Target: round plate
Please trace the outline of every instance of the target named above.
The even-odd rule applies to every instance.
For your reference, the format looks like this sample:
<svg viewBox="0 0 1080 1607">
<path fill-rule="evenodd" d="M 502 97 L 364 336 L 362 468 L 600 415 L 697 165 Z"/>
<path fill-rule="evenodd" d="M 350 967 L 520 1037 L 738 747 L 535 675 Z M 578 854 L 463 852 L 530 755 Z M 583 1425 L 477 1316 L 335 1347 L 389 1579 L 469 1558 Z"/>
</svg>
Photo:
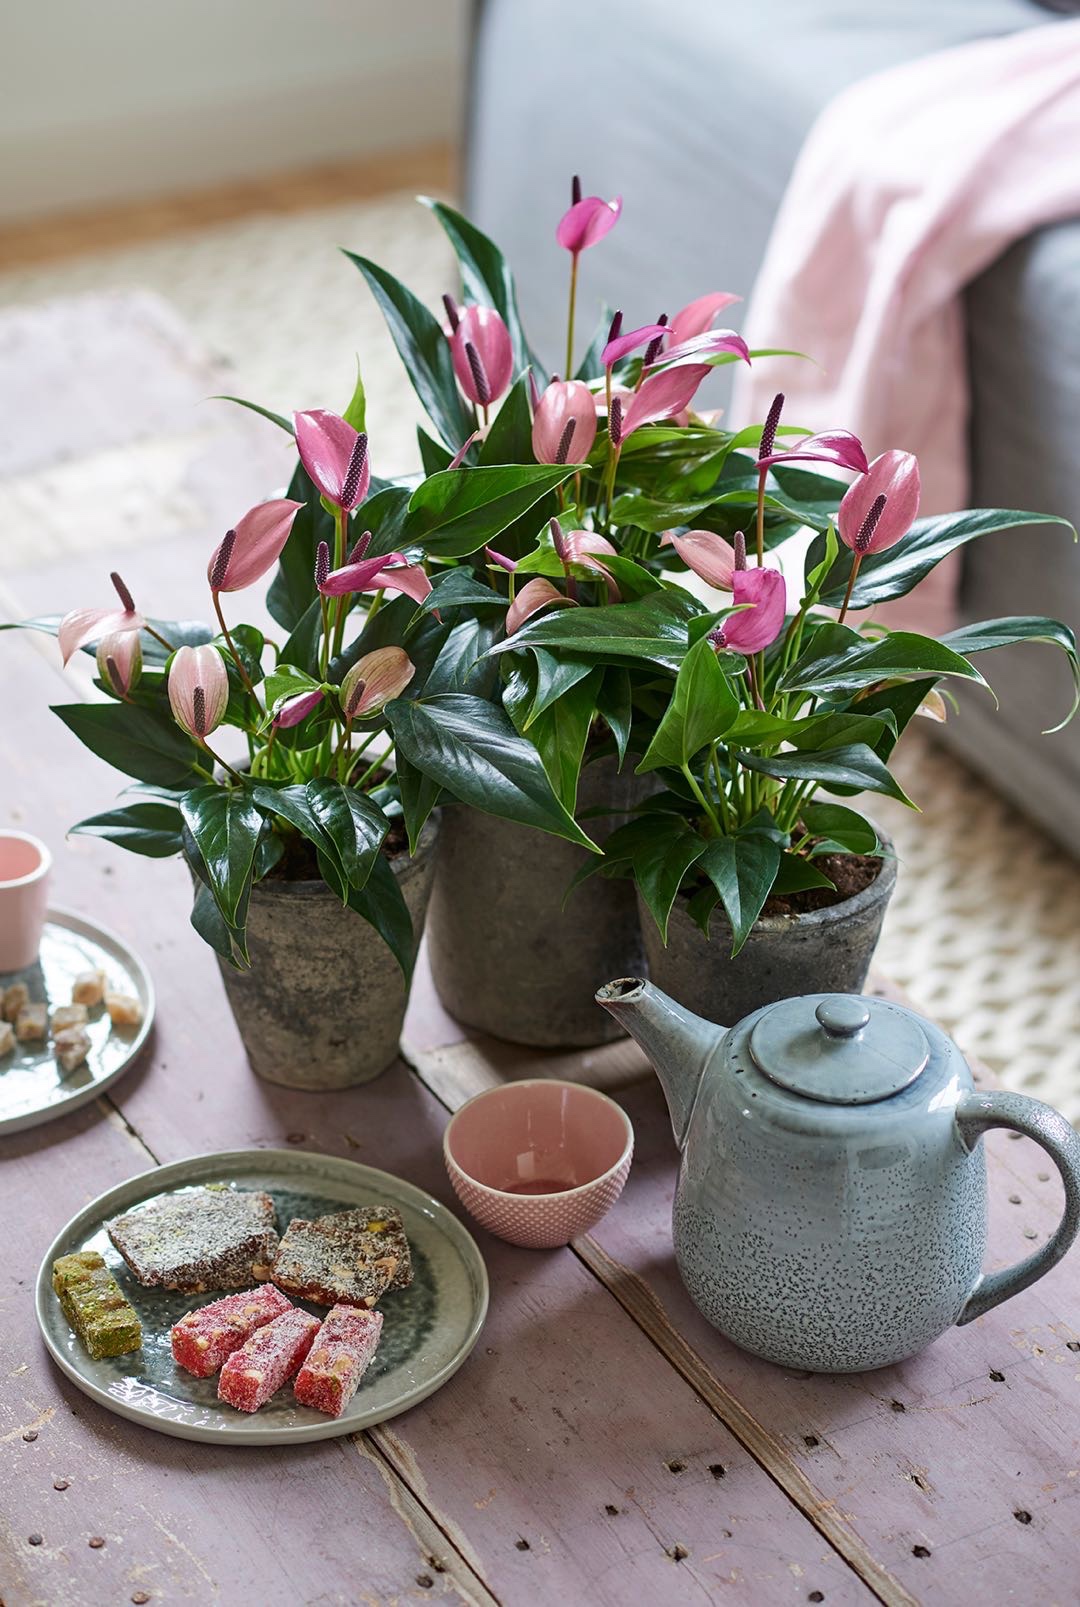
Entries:
<svg viewBox="0 0 1080 1607">
<path fill-rule="evenodd" d="M 16 1044 L 14 1052 L 0 1058 L 0 1133 L 13 1132 L 55 1119 L 97 1097 L 132 1065 L 149 1033 L 155 1009 L 153 984 L 143 964 L 116 934 L 70 910 L 49 908 L 37 965 L 20 972 L 0 974 L 0 991 L 20 980 L 28 985 L 31 1002 L 46 1002 L 51 1010 L 71 1002 L 72 982 L 81 971 L 104 969 L 110 989 L 139 997 L 144 1017 L 138 1028 L 114 1028 L 103 1004 L 91 1009 L 87 1029 L 93 1042 L 86 1061 L 65 1075 L 56 1061 L 51 1044 Z"/>
<path fill-rule="evenodd" d="M 45 1341 L 57 1365 L 86 1393 L 113 1412 L 178 1438 L 246 1445 L 297 1443 L 347 1434 L 396 1416 L 436 1391 L 465 1361 L 480 1334 L 488 1306 L 488 1277 L 479 1249 L 469 1232 L 445 1207 L 416 1187 L 389 1174 L 348 1160 L 294 1151 L 227 1151 L 195 1157 L 146 1172 L 101 1195 L 69 1223 L 47 1250 L 36 1284 L 36 1313 Z M 220 1181 L 270 1193 L 277 1207 L 279 1232 L 295 1216 L 311 1218 L 354 1206 L 388 1202 L 400 1211 L 413 1254 L 414 1279 L 407 1289 L 388 1292 L 379 1304 L 385 1319 L 379 1349 L 343 1417 L 335 1419 L 296 1404 L 289 1383 L 255 1414 L 244 1414 L 217 1400 L 217 1378 L 197 1379 L 176 1365 L 171 1354 L 170 1328 L 184 1312 L 221 1297 L 221 1290 L 195 1296 L 139 1286 L 110 1242 L 103 1224 L 135 1206 L 194 1185 Z M 87 1355 L 67 1323 L 51 1285 L 52 1264 L 59 1255 L 87 1249 L 101 1253 L 142 1320 L 143 1348 L 129 1355 L 94 1361 Z M 321 1319 L 326 1310 L 297 1301 Z"/>
</svg>

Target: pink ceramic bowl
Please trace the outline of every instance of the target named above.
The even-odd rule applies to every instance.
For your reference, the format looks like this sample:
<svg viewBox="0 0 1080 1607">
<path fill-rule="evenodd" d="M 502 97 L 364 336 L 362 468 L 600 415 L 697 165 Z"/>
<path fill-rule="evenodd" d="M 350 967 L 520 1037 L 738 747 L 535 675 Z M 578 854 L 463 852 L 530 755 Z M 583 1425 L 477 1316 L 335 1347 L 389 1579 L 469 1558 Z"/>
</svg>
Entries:
<svg viewBox="0 0 1080 1607">
<path fill-rule="evenodd" d="M 0 830 L 0 973 L 10 973 L 30 967 L 36 962 L 46 915 L 49 874 L 52 862 L 51 853 L 45 844 L 30 834 L 15 830 Z"/>
<path fill-rule="evenodd" d="M 474 1097 L 454 1114 L 444 1133 L 444 1154 L 452 1185 L 465 1208 L 488 1231 L 514 1244 L 535 1248 L 555 1248 L 590 1230 L 616 1202 L 626 1182 L 633 1153 L 633 1129 L 627 1116 L 611 1099 L 589 1087 L 564 1081 L 533 1079 L 497 1086 Z"/>
</svg>

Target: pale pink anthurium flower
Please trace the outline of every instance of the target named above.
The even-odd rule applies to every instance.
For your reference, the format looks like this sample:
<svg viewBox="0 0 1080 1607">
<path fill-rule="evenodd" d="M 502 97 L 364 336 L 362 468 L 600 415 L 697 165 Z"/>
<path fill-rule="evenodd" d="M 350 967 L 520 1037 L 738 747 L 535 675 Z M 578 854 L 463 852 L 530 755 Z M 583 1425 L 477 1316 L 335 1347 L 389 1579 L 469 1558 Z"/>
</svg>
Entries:
<svg viewBox="0 0 1080 1607">
<path fill-rule="evenodd" d="M 342 709 L 348 719 L 363 718 L 380 712 L 387 703 L 401 695 L 415 675 L 415 666 L 403 649 L 397 646 L 385 646 L 362 656 L 348 671 L 341 685 L 339 695 Z"/>
<path fill-rule="evenodd" d="M 741 296 L 726 292 L 710 292 L 696 298 L 676 313 L 670 321 L 671 340 L 673 345 L 678 345 L 710 330 L 716 316 L 728 306 L 741 301 Z"/>
<path fill-rule="evenodd" d="M 82 609 L 71 611 L 61 620 L 58 630 L 58 640 L 64 665 L 68 663 L 75 652 L 105 636 L 140 631 L 146 622 L 136 609 L 130 592 L 119 575 L 115 571 L 109 576 L 123 607 L 119 608 Z"/>
<path fill-rule="evenodd" d="M 125 698 L 138 682 L 142 668 L 142 651 L 140 635 L 136 630 L 122 630 L 103 637 L 97 648 L 97 664 L 99 676 L 109 690 L 119 697 Z"/>
<path fill-rule="evenodd" d="M 195 647 L 185 645 L 178 649 L 171 660 L 168 677 L 168 695 L 174 718 L 181 727 L 194 737 L 204 739 L 220 724 L 226 711 L 229 695 L 228 675 L 221 655 L 215 646 L 206 644 Z"/>
<path fill-rule="evenodd" d="M 538 576 L 526 583 L 517 593 L 507 612 L 506 621 L 506 635 L 512 635 L 532 616 L 548 606 L 575 606 L 573 600 L 563 595 L 550 580 Z"/>
<path fill-rule="evenodd" d="M 328 501 L 347 512 L 352 511 L 365 499 L 370 483 L 370 468 L 367 433 L 356 431 L 345 419 L 330 411 L 316 409 L 294 413 L 293 419 L 297 445 L 301 461 L 308 475 L 318 490 Z"/>
<path fill-rule="evenodd" d="M 450 337 L 452 360 L 458 382 L 465 396 L 475 404 L 484 407 L 497 400 L 509 389 L 513 371 L 513 349 L 508 329 L 500 314 L 492 308 L 474 305 L 460 310 L 457 326 Z"/>
<path fill-rule="evenodd" d="M 668 532 L 661 538 L 661 546 L 671 546 L 688 568 L 713 588 L 731 592 L 736 566 L 735 550 L 724 538 L 713 532 L 702 530 L 691 530 L 682 533 Z"/>
<path fill-rule="evenodd" d="M 289 537 L 295 518 L 304 503 L 282 498 L 264 502 L 249 510 L 225 536 L 210 558 L 207 573 L 211 590 L 215 592 L 232 592 L 244 589 L 262 578 L 279 559 Z"/>
<path fill-rule="evenodd" d="M 557 464 L 585 461 L 594 443 L 597 429 L 596 402 L 588 387 L 579 381 L 554 381 L 545 389 L 536 407 L 532 432 L 533 453 L 538 463 Z"/>
<path fill-rule="evenodd" d="M 876 457 L 862 476 L 852 483 L 841 501 L 838 513 L 837 526 L 839 538 L 859 556 L 886 550 L 897 543 L 908 533 L 918 514 L 921 488 L 918 461 L 912 453 L 892 449 Z"/>
</svg>

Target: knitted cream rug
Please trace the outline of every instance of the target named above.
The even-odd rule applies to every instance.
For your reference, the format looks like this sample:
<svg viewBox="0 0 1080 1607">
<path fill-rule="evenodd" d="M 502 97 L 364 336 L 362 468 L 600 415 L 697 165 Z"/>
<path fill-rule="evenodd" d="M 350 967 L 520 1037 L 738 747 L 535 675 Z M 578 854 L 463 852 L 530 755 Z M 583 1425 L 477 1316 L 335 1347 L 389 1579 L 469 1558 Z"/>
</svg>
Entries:
<svg viewBox="0 0 1080 1607">
<path fill-rule="evenodd" d="M 417 467 L 414 430 L 421 413 L 365 284 L 338 245 L 375 258 L 434 306 L 453 278 L 438 225 L 411 197 L 397 195 L 308 213 L 254 217 L 146 245 L 0 274 L 0 384 L 21 400 L 15 422 L 0 446 L 0 504 L 5 532 L 2 582 L 15 589 L 18 571 L 70 553 L 166 538 L 181 528 L 214 529 L 243 494 L 253 500 L 287 478 L 287 462 L 273 427 L 202 397 L 224 389 L 280 411 L 321 406 L 342 409 L 352 391 L 358 357 L 366 380 L 373 467 L 385 475 Z M 874 811 L 896 838 L 901 865 L 878 965 L 1013 1087 L 1048 1099 L 1080 1122 L 1080 869 L 960 764 L 918 722 L 901 749 L 900 778 L 923 815 L 874 799 Z M 107 361 L 118 391 L 139 385 L 138 427 L 132 428 L 130 407 L 87 428 L 79 407 L 78 352 L 102 365 L 92 337 L 105 309 L 113 332 Z"/>
</svg>

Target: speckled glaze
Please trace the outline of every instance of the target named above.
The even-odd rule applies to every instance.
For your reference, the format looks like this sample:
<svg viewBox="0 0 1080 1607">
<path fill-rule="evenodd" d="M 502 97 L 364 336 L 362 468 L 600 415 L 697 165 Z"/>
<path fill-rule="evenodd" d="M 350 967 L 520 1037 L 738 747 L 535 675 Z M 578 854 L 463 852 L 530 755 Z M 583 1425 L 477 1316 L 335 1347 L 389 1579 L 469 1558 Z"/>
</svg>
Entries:
<svg viewBox="0 0 1080 1607">
<path fill-rule="evenodd" d="M 859 992 L 863 988 L 880 935 L 886 908 L 895 888 L 897 869 L 892 842 L 879 830 L 885 852 L 878 875 L 865 889 L 835 905 L 799 914 L 776 914 L 759 917 L 738 955 L 732 958 L 732 929 L 721 906 L 714 911 L 708 940 L 688 912 L 686 897 L 677 898 L 671 911 L 666 947 L 654 920 L 638 895 L 649 976 L 659 986 L 710 1020 L 735 1021 L 778 999 L 821 992 Z"/>
<path fill-rule="evenodd" d="M 839 1103 L 842 1079 L 818 1080 L 818 1026 L 795 1039 L 787 1062 L 763 1071 L 750 1047 L 755 1026 L 783 1005 L 756 1011 L 728 1032 L 686 1011 L 650 984 L 626 978 L 599 991 L 598 1002 L 621 1019 L 650 1055 L 665 1089 L 682 1157 L 673 1211 L 675 1251 L 682 1278 L 702 1313 L 737 1344 L 780 1365 L 805 1371 L 846 1372 L 882 1367 L 912 1355 L 953 1325 L 966 1323 L 1031 1284 L 1062 1257 L 1080 1229 L 1080 1137 L 1052 1108 L 1022 1095 L 977 1091 L 961 1053 L 938 1028 L 897 1004 L 823 994 L 801 1001 L 809 1011 L 838 1005 L 849 1016 L 872 1017 L 880 1067 L 888 1065 L 889 1046 L 923 1035 L 925 1063 L 899 1091 L 861 1103 Z M 992 1126 L 1013 1128 L 1035 1139 L 1055 1160 L 1065 1187 L 1065 1212 L 1055 1236 L 1026 1260 L 1002 1272 L 982 1274 L 987 1232 L 985 1163 L 978 1139 Z M 812 1097 L 776 1082 L 776 1075 L 816 1090 Z M 859 1059 L 843 1060 L 842 1075 L 858 1080 Z M 857 1058 L 859 1032 L 844 1031 Z"/>
<path fill-rule="evenodd" d="M 552 835 L 461 806 L 445 807 L 438 867 L 427 927 L 429 959 L 437 991 L 445 1008 L 463 1024 L 507 1041 L 538 1047 L 589 1047 L 621 1036 L 620 1027 L 595 1008 L 594 991 L 610 975 L 643 969 L 642 941 L 632 883 L 595 876 L 580 886 L 562 908 L 572 876 L 594 855 Z M 600 844 L 626 818 L 625 811 L 656 787 L 655 778 L 618 774 L 613 760 L 604 758 L 586 766 L 581 777 L 577 811 L 585 830 Z M 611 811 L 602 817 L 588 814 L 593 808 Z"/>
<path fill-rule="evenodd" d="M 408 991 L 396 960 L 374 927 L 344 905 L 324 882 L 268 881 L 253 886 L 247 922 L 251 969 L 242 972 L 219 960 L 223 982 L 253 1071 L 264 1081 L 298 1089 L 325 1091 L 368 1082 L 385 1070 L 396 1058 Z M 418 945 L 434 875 L 438 820 L 434 815 L 424 828 L 415 856 L 399 855 L 391 863 L 410 914 Z"/>
</svg>

